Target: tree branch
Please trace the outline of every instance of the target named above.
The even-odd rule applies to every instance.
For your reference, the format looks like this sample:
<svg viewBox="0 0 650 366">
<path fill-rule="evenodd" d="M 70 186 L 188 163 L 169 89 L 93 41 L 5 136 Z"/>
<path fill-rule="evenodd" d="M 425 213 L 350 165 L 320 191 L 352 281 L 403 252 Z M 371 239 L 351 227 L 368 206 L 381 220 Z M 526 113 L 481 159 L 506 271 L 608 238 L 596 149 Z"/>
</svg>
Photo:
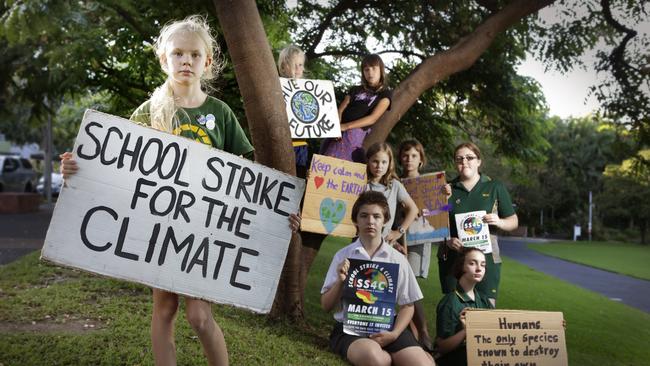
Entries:
<svg viewBox="0 0 650 366">
<path fill-rule="evenodd" d="M 504 31 L 525 17 L 552 3 L 557 0 L 516 0 L 511 2 L 501 10 L 488 18 L 470 34 L 462 38 L 450 49 L 427 58 L 412 71 L 407 78 L 395 88 L 391 107 L 373 127 L 371 134 L 364 141 L 365 149 L 374 143 L 384 141 L 394 126 L 419 97 L 423 93 L 448 76 L 465 70 L 473 65 L 476 61 L 491 44 L 499 33 Z"/>
<path fill-rule="evenodd" d="M 111 9 L 121 17 L 122 17 L 129 26 L 139 34 L 140 34 L 143 39 L 151 41 L 152 36 L 151 32 L 147 32 L 142 28 L 140 23 L 125 9 L 120 6 L 114 2 L 108 2 L 103 5 Z"/>
<path fill-rule="evenodd" d="M 356 10 L 363 9 L 366 5 L 364 1 L 348 0 L 338 1 L 335 7 L 330 10 L 320 22 L 318 27 L 314 30 L 314 34 L 312 40 L 309 33 L 301 40 L 301 45 L 309 45 L 305 51 L 305 55 L 308 60 L 316 58 L 315 50 L 320 43 L 324 34 L 331 26 L 332 21 L 337 17 L 343 14 L 348 10 Z"/>
<path fill-rule="evenodd" d="M 476 3 L 488 10 L 492 13 L 494 13 L 498 11 L 498 1 L 496 0 L 476 0 Z"/>
<path fill-rule="evenodd" d="M 318 53 L 314 53 L 310 59 L 320 58 L 326 56 L 359 56 L 361 57 L 366 56 L 366 53 L 350 50 L 334 50 Z M 385 50 L 374 53 L 378 54 L 395 53 L 401 54 L 405 56 L 412 56 L 420 58 L 422 60 L 426 59 L 427 56 L 422 54 L 405 50 L 389 49 L 391 50 Z"/>
<path fill-rule="evenodd" d="M 609 57 L 612 67 L 616 68 L 619 65 L 625 68 L 636 69 L 625 60 L 625 48 L 630 40 L 637 35 L 637 31 L 626 27 L 613 18 L 610 5 L 610 0 L 601 0 L 601 4 L 603 11 L 603 15 L 608 24 L 621 33 L 625 34 L 624 38 L 618 46 L 613 49 Z"/>
</svg>

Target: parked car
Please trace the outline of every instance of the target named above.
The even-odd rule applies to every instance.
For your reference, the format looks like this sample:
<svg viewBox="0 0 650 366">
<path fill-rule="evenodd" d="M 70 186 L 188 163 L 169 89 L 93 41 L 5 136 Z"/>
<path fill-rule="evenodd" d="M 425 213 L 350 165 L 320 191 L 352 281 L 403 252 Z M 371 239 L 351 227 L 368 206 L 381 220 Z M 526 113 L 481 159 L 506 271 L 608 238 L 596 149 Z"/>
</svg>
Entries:
<svg viewBox="0 0 650 366">
<path fill-rule="evenodd" d="M 34 192 L 35 187 L 36 175 L 31 163 L 27 159 L 12 155 L 0 155 L 0 192 L 5 191 L 30 192 Z"/>
<path fill-rule="evenodd" d="M 63 183 L 63 177 L 61 173 L 51 172 L 51 191 L 53 196 L 58 196 L 61 190 Z M 45 179 L 43 175 L 39 180 L 36 189 L 39 194 L 45 194 Z"/>
</svg>

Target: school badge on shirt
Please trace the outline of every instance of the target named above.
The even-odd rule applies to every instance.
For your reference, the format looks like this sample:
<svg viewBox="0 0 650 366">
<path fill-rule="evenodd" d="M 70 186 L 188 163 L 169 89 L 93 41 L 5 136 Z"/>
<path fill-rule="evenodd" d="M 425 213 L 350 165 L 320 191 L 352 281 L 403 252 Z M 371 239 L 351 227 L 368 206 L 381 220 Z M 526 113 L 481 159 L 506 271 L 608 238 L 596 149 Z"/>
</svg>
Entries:
<svg viewBox="0 0 650 366">
<path fill-rule="evenodd" d="M 212 130 L 216 127 L 215 120 L 215 118 L 213 114 L 209 114 L 205 115 L 198 115 L 195 117 L 197 121 L 200 125 L 204 126 L 209 129 Z"/>
</svg>

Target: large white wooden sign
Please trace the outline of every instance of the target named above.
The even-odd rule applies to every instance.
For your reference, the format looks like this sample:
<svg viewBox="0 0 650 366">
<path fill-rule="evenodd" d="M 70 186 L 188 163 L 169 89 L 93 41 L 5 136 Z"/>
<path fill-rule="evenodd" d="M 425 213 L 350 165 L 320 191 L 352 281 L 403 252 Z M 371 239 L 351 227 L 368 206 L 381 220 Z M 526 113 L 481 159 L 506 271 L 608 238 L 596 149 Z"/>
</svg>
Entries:
<svg viewBox="0 0 650 366">
<path fill-rule="evenodd" d="M 302 180 L 185 138 L 139 126 L 125 119 L 89 110 L 84 116 L 73 152 L 79 167 L 78 173 L 69 178 L 58 200 L 42 251 L 42 258 L 57 263 L 194 297 L 245 308 L 262 313 L 269 313 L 274 298 L 291 236 L 288 218 L 289 213 L 297 212 L 305 184 Z"/>
<path fill-rule="evenodd" d="M 340 125 L 334 91 L 332 82 L 327 80 L 297 79 L 280 78 L 283 95 L 286 105 L 286 110 L 289 122 L 292 138 L 304 139 L 309 138 L 341 137 Z"/>
</svg>

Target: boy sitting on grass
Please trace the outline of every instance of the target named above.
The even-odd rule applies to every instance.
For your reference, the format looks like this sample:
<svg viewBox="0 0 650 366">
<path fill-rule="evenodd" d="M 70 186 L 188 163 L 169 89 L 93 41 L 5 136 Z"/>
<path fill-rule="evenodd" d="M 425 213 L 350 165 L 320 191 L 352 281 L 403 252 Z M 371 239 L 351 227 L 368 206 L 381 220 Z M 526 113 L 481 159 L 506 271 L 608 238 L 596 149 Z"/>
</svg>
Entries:
<svg viewBox="0 0 650 366">
<path fill-rule="evenodd" d="M 329 267 L 324 284 L 321 290 L 321 306 L 328 312 L 336 308 L 334 318 L 337 322 L 330 336 L 330 349 L 355 365 L 434 365 L 433 358 L 422 349 L 408 327 L 414 312 L 413 303 L 423 298 L 414 274 L 405 256 L 389 245 L 381 236 L 384 223 L 390 219 L 389 206 L 383 194 L 375 191 L 368 191 L 361 194 L 352 208 L 352 219 L 357 229 L 358 239 L 336 253 Z M 343 330 L 344 313 L 341 304 L 344 284 L 350 264 L 349 259 L 358 259 L 399 264 L 396 300 L 399 306 L 393 330 L 372 334 L 368 338 L 346 334 Z"/>
</svg>

